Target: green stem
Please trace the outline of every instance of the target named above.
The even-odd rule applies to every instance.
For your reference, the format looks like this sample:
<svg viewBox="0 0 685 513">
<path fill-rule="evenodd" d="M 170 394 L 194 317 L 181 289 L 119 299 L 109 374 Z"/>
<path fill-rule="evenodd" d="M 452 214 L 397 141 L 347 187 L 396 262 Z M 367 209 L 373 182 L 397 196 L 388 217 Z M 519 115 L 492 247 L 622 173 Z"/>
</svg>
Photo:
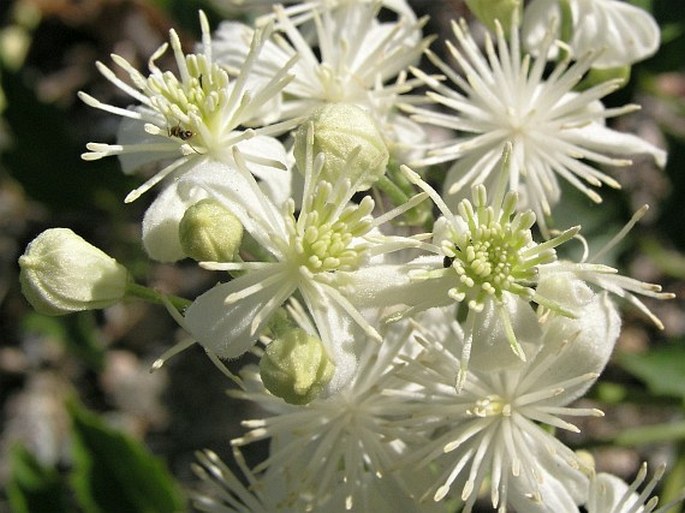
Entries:
<svg viewBox="0 0 685 513">
<path fill-rule="evenodd" d="M 127 297 L 131 298 L 131 297 L 156 304 L 164 305 L 166 300 L 167 301 L 172 304 L 177 310 L 182 311 L 190 305 L 193 302 L 184 298 L 168 294 L 164 294 L 151 288 L 133 282 L 129 282 L 126 289 Z"/>
</svg>

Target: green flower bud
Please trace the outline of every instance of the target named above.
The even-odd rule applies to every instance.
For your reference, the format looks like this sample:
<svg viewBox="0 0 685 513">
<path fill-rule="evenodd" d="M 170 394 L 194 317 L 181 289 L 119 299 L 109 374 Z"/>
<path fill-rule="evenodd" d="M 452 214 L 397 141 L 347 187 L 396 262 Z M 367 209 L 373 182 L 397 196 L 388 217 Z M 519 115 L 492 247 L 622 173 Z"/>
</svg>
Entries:
<svg viewBox="0 0 685 513">
<path fill-rule="evenodd" d="M 341 103 L 329 103 L 317 108 L 312 115 L 309 123 L 304 123 L 295 134 L 294 155 L 299 169 L 303 171 L 306 166 L 307 145 L 312 144 L 314 156 L 320 153 L 325 154 L 325 163 L 319 179 L 334 183 L 340 178 L 348 178 L 356 190 L 365 190 L 370 188 L 385 172 L 389 157 L 388 149 L 374 121 L 366 111 L 356 105 Z M 309 130 L 313 127 L 313 135 Z M 353 152 L 358 152 L 355 157 Z"/>
<path fill-rule="evenodd" d="M 197 261 L 229 262 L 234 260 L 240 247 L 243 236 L 243 227 L 239 220 L 231 212 L 215 201 L 210 199 L 205 199 L 188 208 L 179 224 L 179 237 L 184 254 Z"/>
<path fill-rule="evenodd" d="M 511 27 L 512 18 L 516 15 L 519 21 L 521 17 L 522 0 L 466 0 L 466 4 L 471 11 L 478 19 L 482 23 L 491 31 L 495 31 L 495 20 L 498 20 L 505 32 L 508 33 Z"/>
<path fill-rule="evenodd" d="M 124 297 L 129 279 L 128 271 L 114 259 L 89 243 L 69 229 L 63 228 L 54 228 L 45 231 L 39 235 L 28 245 L 24 254 L 19 258 L 20 272 L 20 280 L 23 294 L 37 312 L 49 315 L 61 315 L 77 311 L 103 308 L 115 304 Z"/>
<path fill-rule="evenodd" d="M 266 348 L 265 352 L 260 361 L 260 374 L 265 387 L 273 394 L 292 404 L 307 404 L 317 397 L 333 376 L 335 365 L 330 361 L 320 340 L 299 328 L 293 328 L 274 339 Z"/>
</svg>

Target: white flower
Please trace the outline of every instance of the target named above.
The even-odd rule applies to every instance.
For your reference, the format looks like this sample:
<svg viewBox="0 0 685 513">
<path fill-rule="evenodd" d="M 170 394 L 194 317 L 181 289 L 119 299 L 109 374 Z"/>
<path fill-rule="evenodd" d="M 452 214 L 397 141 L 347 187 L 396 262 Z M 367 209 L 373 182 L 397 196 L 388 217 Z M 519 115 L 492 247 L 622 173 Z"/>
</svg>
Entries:
<svg viewBox="0 0 685 513">
<path fill-rule="evenodd" d="M 452 302 L 462 303 L 469 308 L 465 323 L 465 340 L 461 357 L 461 367 L 457 383 L 459 389 L 463 382 L 472 355 L 489 368 L 512 365 L 528 359 L 524 347 L 539 338 L 532 303 L 545 306 L 569 316 L 575 315 L 536 290 L 540 265 L 556 261 L 555 247 L 567 241 L 577 233 L 579 226 L 541 244 L 534 242 L 531 230 L 536 218 L 532 211 L 517 212 L 517 193 L 509 192 L 503 197 L 496 192 L 493 200 L 489 203 L 485 187 L 481 184 L 472 188 L 472 201 L 465 199 L 460 202 L 455 213 L 450 210 L 439 195 L 413 171 L 404 168 L 405 176 L 429 195 L 443 215 L 435 223 L 432 245 L 423 245 L 438 256 L 433 262 L 420 258 L 411 264 L 409 289 L 417 282 L 426 281 L 428 286 L 414 292 L 414 306 L 405 312 L 446 305 Z M 509 345 L 511 352 L 499 344 Z"/>
<path fill-rule="evenodd" d="M 650 496 L 658 481 L 664 474 L 665 466 L 659 467 L 652 478 L 638 495 L 637 490 L 646 478 L 647 472 L 646 462 L 641 468 L 635 480 L 629 485 L 617 477 L 607 473 L 597 473 L 591 481 L 588 499 L 584 509 L 589 513 L 665 513 L 684 499 L 685 493 L 681 492 L 677 498 L 657 509 L 658 496 Z"/>
<path fill-rule="evenodd" d="M 413 88 L 417 81 L 407 80 L 405 71 L 409 65 L 416 63 L 429 43 L 429 39 L 421 39 L 421 28 L 426 20 L 418 21 L 403 17 L 398 22 L 381 23 L 375 18 L 380 6 L 376 3 L 355 2 L 335 10 L 312 11 L 315 30 L 314 40 L 301 32 L 282 7 L 275 7 L 275 16 L 281 33 L 275 34 L 265 47 L 254 67 L 254 73 L 268 80 L 280 67 L 282 62 L 299 57 L 292 69 L 295 78 L 284 88 L 279 119 L 306 116 L 323 103 L 353 103 L 367 110 L 382 128 L 392 153 L 396 144 L 414 146 L 415 140 L 398 140 L 401 134 L 415 135 L 421 129 L 394 109 L 399 100 L 412 101 L 406 94 Z M 232 70 L 241 68 L 248 42 L 253 38 L 253 29 L 240 23 L 223 23 L 217 31 L 213 43 L 217 60 Z"/>
<path fill-rule="evenodd" d="M 123 58 L 112 54 L 113 61 L 129 75 L 130 83 L 121 80 L 113 70 L 98 61 L 97 68 L 108 80 L 139 102 L 139 106 L 127 109 L 105 104 L 83 92 L 79 93 L 80 98 L 90 106 L 121 116 L 123 120 L 117 144 L 89 143 L 82 159 L 93 160 L 112 155 L 119 155 L 125 172 L 131 172 L 146 163 L 167 160 L 172 161 L 125 198 L 130 203 L 169 175 L 179 176 L 208 159 L 233 164 L 233 147 L 240 147 L 245 159 L 253 163 L 252 170 L 259 175 L 263 167 L 286 168 L 281 159 L 281 151 L 271 151 L 276 141 L 267 136 L 281 133 L 295 125 L 291 122 L 281 126 L 268 126 L 254 130 L 242 128 L 255 117 L 262 106 L 275 97 L 292 77 L 287 73 L 294 61 L 279 64 L 270 80 L 256 87 L 249 79 L 255 60 L 273 28 L 267 26 L 254 33 L 245 61 L 234 80 L 230 80 L 228 74 L 213 58 L 208 22 L 204 14 L 200 12 L 204 53 L 184 55 L 179 38 L 174 30 L 170 31 L 171 45 L 178 68 L 178 77 L 169 71 L 163 71 L 154 63 L 167 49 L 167 43 L 160 47 L 149 60 L 149 76 L 142 74 Z"/>
<path fill-rule="evenodd" d="M 279 209 L 259 189 L 247 171 L 231 175 L 219 164 L 209 164 L 185 180 L 189 187 L 202 186 L 211 197 L 233 213 L 268 255 L 264 261 L 204 264 L 208 269 L 247 272 L 227 283 L 219 284 L 197 298 L 185 313 L 186 326 L 200 344 L 221 357 L 230 358 L 238 356 L 250 348 L 275 311 L 295 292 L 299 292 L 317 327 L 332 309 L 361 326 L 372 338 L 380 339 L 379 335 L 354 304 L 355 290 L 344 289 L 350 276 L 373 257 L 408 247 L 416 247 L 420 243 L 414 238 L 383 236 L 376 228 L 425 199 L 425 195 L 418 195 L 400 207 L 377 218 L 371 216 L 375 202 L 367 195 L 357 204 L 350 201 L 357 189 L 343 177 L 334 184 L 320 179 L 324 159 L 312 155 L 311 138 L 306 154 L 304 174 L 303 203 L 296 216 L 294 200 L 289 200 Z"/>
<path fill-rule="evenodd" d="M 420 388 L 409 394 L 400 390 L 394 394 L 415 399 L 415 403 L 407 408 L 418 429 L 434 429 L 435 439 L 409 453 L 408 464 L 430 465 L 437 462 L 443 469 L 433 496 L 435 501 L 444 498 L 456 482 L 462 488 L 458 493 L 465 504 L 465 512 L 470 511 L 483 485 L 489 476 L 490 499 L 494 508 L 505 511 L 507 503 L 511 501 L 541 503 L 543 494 L 554 482 L 545 483 L 551 475 L 566 491 L 567 503 L 580 500 L 587 481 L 586 470 L 578 457 L 540 424 L 577 432 L 578 428 L 561 417 L 567 416 L 602 415 L 598 410 L 567 406 L 593 383 L 607 362 L 619 333 L 620 321 L 613 306 L 604 295 L 589 294 L 593 297 L 580 308 L 582 316 L 575 320 L 555 315 L 544 321 L 542 350 L 527 363 L 516 368 L 495 372 L 470 371 L 460 394 L 454 385 L 461 366 L 453 348 L 463 343 L 459 327 L 453 322 L 453 335 L 441 342 L 426 337 L 424 354 L 409 360 L 402 376 Z M 419 341 L 423 338 L 419 327 Z"/>
<path fill-rule="evenodd" d="M 597 203 L 602 198 L 587 185 L 620 187 L 614 179 L 598 169 L 598 165 L 628 165 L 631 161 L 610 156 L 640 153 L 650 153 L 661 167 L 665 162 L 665 152 L 632 135 L 619 133 L 603 125 L 606 119 L 634 110 L 637 106 L 629 105 L 617 108 L 605 108 L 598 100 L 619 87 L 618 81 L 608 81 L 578 93 L 572 91 L 599 56 L 598 51 L 581 54 L 573 64 L 568 57 L 557 63 L 551 73 L 545 74 L 546 59 L 520 55 L 519 31 L 512 26 L 509 42 L 498 25 L 495 45 L 490 36 L 486 35 L 484 53 L 479 49 L 464 20 L 451 24 L 458 44 L 447 43 L 449 52 L 464 71 L 463 77 L 429 51 L 429 57 L 457 88 L 452 88 L 417 69 L 413 72 L 433 89 L 428 96 L 447 110 L 443 112 L 408 106 L 417 121 L 459 131 L 456 137 L 430 145 L 426 157 L 415 164 L 422 165 L 456 161 L 450 168 L 443 188 L 449 194 L 454 194 L 470 183 L 497 183 L 500 172 L 507 172 L 510 189 L 521 192 L 523 207 L 532 208 L 542 229 L 546 230 L 546 220 L 561 194 L 558 177 L 566 180 Z M 506 144 L 513 145 L 510 168 L 500 171 L 497 162 Z M 553 46 L 553 33 L 549 30 L 540 48 L 540 55 L 544 57 Z"/>
<path fill-rule="evenodd" d="M 356 341 L 359 363 L 354 374 L 343 388 L 327 398 L 318 398 L 305 405 L 299 406 L 288 404 L 266 392 L 261 385 L 258 374 L 246 366 L 241 372 L 246 381 L 247 390 L 233 393 L 238 397 L 255 402 L 274 414 L 263 419 L 243 421 L 243 425 L 251 430 L 233 441 L 234 446 L 242 446 L 260 440 L 271 439 L 269 457 L 256 467 L 255 471 L 277 472 L 286 486 L 296 496 L 310 497 L 314 508 L 334 494 L 342 498 L 347 510 L 368 511 L 359 506 L 369 503 L 369 495 L 383 479 L 392 479 L 388 471 L 393 468 L 408 438 L 416 438 L 405 429 L 393 425 L 391 421 L 405 417 L 404 399 L 397 397 L 386 397 L 382 392 L 394 379 L 395 357 L 409 339 L 406 327 L 402 335 L 386 339 L 381 346 L 359 336 Z M 337 333 L 333 332 L 329 336 L 336 337 Z"/>
<path fill-rule="evenodd" d="M 654 18 L 646 11 L 628 2 L 615 0 L 564 0 L 570 12 L 570 39 L 568 43 L 576 56 L 581 56 L 591 51 L 602 50 L 592 65 L 598 68 L 608 68 L 630 65 L 653 55 L 658 49 L 660 42 L 660 30 Z M 551 24 L 556 22 L 558 27 L 563 17 L 559 0 L 534 0 L 525 8 L 522 30 L 522 38 L 527 48 L 534 52 L 544 38 Z"/>
</svg>

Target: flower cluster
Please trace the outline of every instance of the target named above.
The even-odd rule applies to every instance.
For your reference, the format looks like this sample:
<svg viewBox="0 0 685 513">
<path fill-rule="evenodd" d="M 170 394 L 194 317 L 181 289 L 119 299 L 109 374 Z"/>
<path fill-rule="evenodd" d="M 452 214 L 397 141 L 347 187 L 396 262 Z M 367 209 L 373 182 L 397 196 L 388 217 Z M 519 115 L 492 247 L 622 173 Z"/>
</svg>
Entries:
<svg viewBox="0 0 685 513">
<path fill-rule="evenodd" d="M 105 104 L 83 92 L 80 97 L 88 105 L 123 117 L 116 144 L 89 143 L 84 160 L 117 155 L 126 173 L 157 162 L 159 171 L 126 196 L 127 203 L 154 189 L 158 192 L 142 219 L 142 242 L 151 259 L 167 263 L 189 258 L 218 275 L 220 282 L 191 300 L 157 297 L 193 340 L 171 348 L 155 365 L 197 342 L 224 372 L 222 361 L 251 353 L 260 359 L 259 365 L 243 365 L 232 394 L 263 407 L 265 418 L 244 421 L 246 433 L 232 442 L 243 480 L 210 452 L 200 453 L 196 470 L 215 494 L 197 499 L 197 508 L 211 512 L 340 511 L 452 511 L 457 503 L 468 513 L 482 496 L 499 512 L 652 511 L 651 484 L 642 496 L 612 476 L 599 473 L 555 435 L 555 430 L 579 431 L 569 417 L 603 416 L 600 410 L 571 405 L 593 385 L 609 360 L 621 326 L 617 299 L 635 305 L 660 328 L 662 324 L 638 297 L 671 298 L 658 285 L 640 282 L 588 257 L 576 261 L 561 257 L 561 248 L 583 238 L 581 226 L 557 226 L 554 207 L 563 200 L 560 178 L 599 204 L 598 186 L 621 187 L 603 166 L 629 165 L 630 154 L 648 154 L 663 167 L 666 153 L 639 137 L 610 128 L 606 121 L 634 110 L 637 106 L 606 107 L 601 100 L 622 85 L 620 78 L 586 83 L 591 70 L 627 66 L 655 52 L 660 40 L 650 15 L 616 0 L 512 2 L 466 1 L 475 17 L 453 21 L 447 62 L 430 49 L 433 39 L 405 1 L 312 0 L 285 6 L 261 2 L 254 26 L 226 20 L 212 35 L 207 17 L 200 12 L 202 39 L 193 53 L 185 53 L 174 30 L 170 36 L 176 71 L 161 70 L 156 63 L 166 44 L 151 57 L 147 74 L 137 70 L 118 55 L 111 58 L 128 79 L 99 62 L 98 70 L 137 103 L 127 108 Z M 34 241 L 20 261 L 25 295 L 39 310 L 57 314 L 109 305 L 125 297 L 151 298 L 124 268 L 70 232 L 55 231 Z M 242 458 L 242 447 L 264 439 L 270 443 L 269 457 L 251 469 Z M 645 211 L 641 211 L 608 245 L 614 245 Z M 421 69 L 424 54 L 440 75 Z"/>
</svg>

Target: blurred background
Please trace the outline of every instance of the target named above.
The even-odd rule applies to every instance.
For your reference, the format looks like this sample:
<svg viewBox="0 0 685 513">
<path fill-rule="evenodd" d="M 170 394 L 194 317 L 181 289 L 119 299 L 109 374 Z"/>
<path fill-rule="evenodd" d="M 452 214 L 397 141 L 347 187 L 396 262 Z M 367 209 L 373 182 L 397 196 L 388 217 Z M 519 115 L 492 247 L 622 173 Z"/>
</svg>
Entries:
<svg viewBox="0 0 685 513">
<path fill-rule="evenodd" d="M 217 277 L 187 261 L 174 266 L 150 263 L 140 244 L 140 221 L 149 197 L 125 206 L 122 199 L 141 179 L 122 175 L 116 158 L 85 162 L 80 157 L 88 141 L 114 141 L 119 118 L 88 107 L 78 100 L 76 91 L 83 90 L 107 104 L 126 106 L 130 99 L 97 72 L 94 62 L 111 63 L 110 53 L 118 53 L 144 73 L 148 57 L 167 40 L 169 28 L 176 28 L 189 52 L 200 33 L 196 9 L 205 9 L 214 27 L 224 18 L 245 16 L 217 0 L 0 0 L 0 512 L 158 512 L 186 511 L 188 492 L 200 486 L 190 470 L 197 450 L 209 448 L 223 456 L 230 455 L 230 439 L 242 433 L 239 421 L 260 414 L 224 394 L 232 384 L 212 365 L 200 348 L 192 347 L 152 374 L 149 365 L 183 335 L 163 307 L 136 302 L 124 303 L 105 310 L 50 318 L 33 312 L 19 288 L 17 259 L 31 239 L 48 227 L 68 227 L 127 266 L 139 282 L 190 299 L 215 282 Z M 662 483 L 666 496 L 685 486 L 685 163 L 685 6 L 671 0 L 633 2 L 653 12 L 662 29 L 663 48 L 656 56 L 634 67 L 629 84 L 605 100 L 611 105 L 639 102 L 643 110 L 617 120 L 616 128 L 634 133 L 669 150 L 668 168 L 659 171 L 650 161 L 636 161 L 633 167 L 609 170 L 625 188 L 621 191 L 604 191 L 604 208 L 590 208 L 589 201 L 569 190 L 557 217 L 560 225 L 582 224 L 585 236 L 598 242 L 617 231 L 643 203 L 651 205 L 649 213 L 612 254 L 612 264 L 637 279 L 658 283 L 679 296 L 674 301 L 646 303 L 665 323 L 661 332 L 633 310 L 624 308 L 624 329 L 613 361 L 585 402 L 605 410 L 606 417 L 587 421 L 581 434 L 565 438 L 573 447 L 592 449 L 599 468 L 632 479 L 641 461 L 666 461 L 672 469 Z M 460 1 L 413 1 L 417 13 L 432 15 L 426 30 L 448 38 L 448 20 L 468 13 Z M 173 69 L 168 54 L 158 64 Z"/>
</svg>

